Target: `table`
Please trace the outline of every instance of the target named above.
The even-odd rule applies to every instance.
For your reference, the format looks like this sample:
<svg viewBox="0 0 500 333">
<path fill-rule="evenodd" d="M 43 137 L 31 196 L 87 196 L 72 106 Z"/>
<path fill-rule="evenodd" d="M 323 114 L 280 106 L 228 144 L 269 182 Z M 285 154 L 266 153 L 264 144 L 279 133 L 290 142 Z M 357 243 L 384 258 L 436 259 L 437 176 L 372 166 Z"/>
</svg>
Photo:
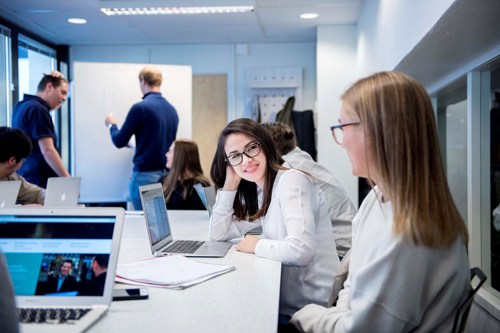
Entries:
<svg viewBox="0 0 500 333">
<path fill-rule="evenodd" d="M 176 290 L 148 287 L 150 299 L 142 300 L 112 302 L 110 309 L 95 325 L 90 328 L 88 332 L 124 332 L 167 332 L 171 333 L 208 332 L 220 333 L 225 332 L 243 333 L 248 332 L 276 332 L 278 314 L 281 271 L 281 263 L 237 251 L 232 247 L 224 258 L 193 258 L 203 262 L 234 265 L 236 270 L 183 290 Z M 119 259 L 120 264 L 152 257 L 143 215 L 126 215 L 123 230 Z M 168 213 L 174 239 L 185 239 L 208 240 L 209 218 L 206 211 L 172 211 Z M 116 284 L 116 288 L 130 288 L 130 285 Z"/>
</svg>

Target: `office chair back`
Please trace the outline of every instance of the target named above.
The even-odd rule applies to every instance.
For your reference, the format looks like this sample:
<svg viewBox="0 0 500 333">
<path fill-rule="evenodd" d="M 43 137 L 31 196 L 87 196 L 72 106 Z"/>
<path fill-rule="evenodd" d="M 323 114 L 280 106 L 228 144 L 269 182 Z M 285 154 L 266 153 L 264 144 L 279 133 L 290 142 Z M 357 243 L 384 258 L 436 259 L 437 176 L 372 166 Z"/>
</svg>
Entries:
<svg viewBox="0 0 500 333">
<path fill-rule="evenodd" d="M 476 268 L 471 268 L 471 290 L 470 290 L 466 300 L 461 304 L 457 310 L 455 317 L 454 322 L 452 333 L 462 333 L 464 332 L 468 317 L 475 295 L 482 285 L 483 285 L 487 278 L 485 274 L 479 268 L 475 267 Z M 478 282 L 474 287 L 472 284 L 477 276 Z"/>
<path fill-rule="evenodd" d="M 351 249 L 349 249 L 344 256 L 340 263 L 340 267 L 339 272 L 335 275 L 331 294 L 327 303 L 327 307 L 335 306 L 338 299 L 338 294 L 343 288 L 344 283 L 346 280 L 348 275 Z"/>
</svg>

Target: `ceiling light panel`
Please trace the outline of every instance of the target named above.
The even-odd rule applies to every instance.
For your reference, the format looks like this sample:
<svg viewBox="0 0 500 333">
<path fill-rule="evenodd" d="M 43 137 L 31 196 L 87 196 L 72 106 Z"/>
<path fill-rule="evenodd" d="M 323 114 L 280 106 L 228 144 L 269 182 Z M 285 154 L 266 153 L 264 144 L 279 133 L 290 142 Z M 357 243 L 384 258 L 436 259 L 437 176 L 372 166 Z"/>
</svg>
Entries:
<svg viewBox="0 0 500 333">
<path fill-rule="evenodd" d="M 252 6 L 213 6 L 215 7 L 208 6 L 204 7 L 162 7 L 140 8 L 101 8 L 101 11 L 108 16 L 120 15 L 172 15 L 195 14 L 217 14 L 240 13 L 252 12 L 255 8 Z"/>
</svg>

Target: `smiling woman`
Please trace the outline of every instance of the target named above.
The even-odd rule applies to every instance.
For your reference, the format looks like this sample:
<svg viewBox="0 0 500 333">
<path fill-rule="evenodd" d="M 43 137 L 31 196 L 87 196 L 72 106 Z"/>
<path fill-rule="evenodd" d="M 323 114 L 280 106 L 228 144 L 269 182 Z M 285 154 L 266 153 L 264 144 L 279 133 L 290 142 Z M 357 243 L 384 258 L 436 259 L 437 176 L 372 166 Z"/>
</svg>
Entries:
<svg viewBox="0 0 500 333">
<path fill-rule="evenodd" d="M 333 278 L 339 267 L 339 260 L 336 250 L 334 236 L 323 193 L 314 179 L 306 173 L 281 165 L 285 162 L 278 153 L 270 134 L 264 126 L 252 120 L 242 118 L 229 123 L 219 137 L 216 153 L 212 164 L 211 175 L 218 192 L 211 219 L 210 233 L 213 240 L 226 240 L 246 236 L 236 247 L 237 251 L 253 253 L 258 256 L 278 261 L 283 263 L 281 284 L 280 323 L 286 324 L 295 311 L 308 302 L 325 305 L 333 283 Z M 264 233 L 259 237 L 245 234 L 260 224 Z"/>
</svg>

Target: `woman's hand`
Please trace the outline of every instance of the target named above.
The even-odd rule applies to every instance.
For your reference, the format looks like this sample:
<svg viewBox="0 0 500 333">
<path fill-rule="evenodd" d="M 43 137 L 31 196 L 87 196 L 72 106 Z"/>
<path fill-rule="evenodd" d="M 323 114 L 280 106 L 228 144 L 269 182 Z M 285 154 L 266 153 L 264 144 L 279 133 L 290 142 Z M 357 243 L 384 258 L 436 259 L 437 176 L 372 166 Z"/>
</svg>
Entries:
<svg viewBox="0 0 500 333">
<path fill-rule="evenodd" d="M 255 249 L 257 244 L 260 239 L 260 237 L 252 235 L 246 235 L 241 242 L 240 242 L 236 245 L 235 246 L 236 250 L 247 253 L 255 253 Z"/>
<path fill-rule="evenodd" d="M 241 177 L 237 175 L 232 166 L 228 165 L 227 164 L 226 171 L 226 177 L 225 182 L 223 188 L 224 191 L 236 191 L 241 180 Z"/>
</svg>

